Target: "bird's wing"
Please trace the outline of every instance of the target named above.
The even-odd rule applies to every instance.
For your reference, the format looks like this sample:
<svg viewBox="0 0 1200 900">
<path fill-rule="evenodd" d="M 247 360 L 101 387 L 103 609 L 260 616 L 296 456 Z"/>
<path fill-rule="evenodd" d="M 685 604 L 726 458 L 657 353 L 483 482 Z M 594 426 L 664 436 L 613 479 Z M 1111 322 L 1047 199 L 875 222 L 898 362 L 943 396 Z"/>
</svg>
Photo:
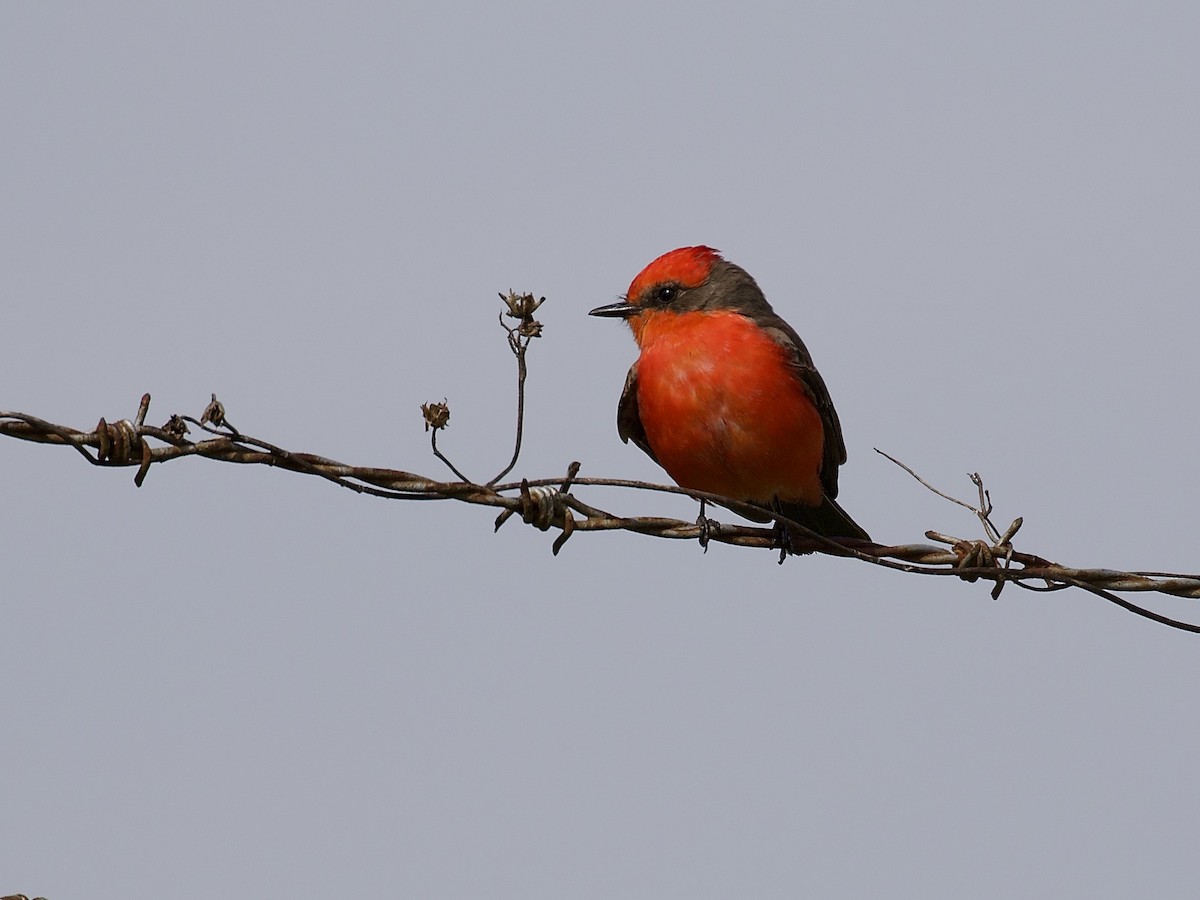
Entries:
<svg viewBox="0 0 1200 900">
<path fill-rule="evenodd" d="M 657 459 L 649 444 L 640 416 L 637 395 L 637 364 L 633 363 L 629 370 L 618 405 L 617 414 L 617 423 L 618 433 L 623 442 L 632 441 L 656 463 Z"/>
<path fill-rule="evenodd" d="M 846 462 L 847 454 L 839 419 L 823 379 L 813 364 L 811 357 L 802 341 L 791 326 L 777 316 L 771 315 L 770 321 L 761 323 L 769 335 L 791 353 L 795 373 L 811 398 L 821 418 L 824 434 L 824 443 L 821 474 L 822 487 L 826 496 L 831 500 L 836 499 L 838 492 L 838 467 Z"/>
</svg>

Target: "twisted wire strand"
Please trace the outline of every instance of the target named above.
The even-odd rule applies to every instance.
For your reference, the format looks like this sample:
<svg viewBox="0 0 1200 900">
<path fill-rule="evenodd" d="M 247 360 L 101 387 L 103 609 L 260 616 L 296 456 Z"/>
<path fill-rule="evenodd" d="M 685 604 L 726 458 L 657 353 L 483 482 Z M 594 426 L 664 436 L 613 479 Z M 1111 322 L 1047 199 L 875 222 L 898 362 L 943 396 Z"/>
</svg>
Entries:
<svg viewBox="0 0 1200 900">
<path fill-rule="evenodd" d="M 310 453 L 294 452 L 236 431 L 224 418 L 224 410 L 215 398 L 200 419 L 175 415 L 162 428 L 143 424 L 151 398 L 144 394 L 136 420 L 100 421 L 92 431 L 77 430 L 21 412 L 0 412 L 0 434 L 26 441 L 72 447 L 93 465 L 105 467 L 138 467 L 135 483 L 140 487 L 152 465 L 191 456 L 238 464 L 265 465 L 320 478 L 361 494 L 396 500 L 447 500 L 500 508 L 496 529 L 514 515 L 542 530 L 559 529 L 552 549 L 555 555 L 575 532 L 621 530 L 661 538 L 780 550 L 778 528 L 648 516 L 621 516 L 582 501 L 571 488 L 604 487 L 679 494 L 720 504 L 735 511 L 754 511 L 751 505 L 709 494 L 635 480 L 577 477 L 579 463 L 572 463 L 565 477 L 485 485 L 462 481 L 442 481 L 399 469 L 350 465 Z M 1200 626 L 1163 616 L 1120 597 L 1116 593 L 1152 592 L 1200 600 L 1200 577 L 1176 573 L 1136 572 L 1064 566 L 1012 547 L 1007 535 L 986 541 L 960 539 L 928 532 L 926 536 L 949 546 L 921 543 L 886 545 L 849 539 L 833 540 L 813 533 L 797 523 L 783 520 L 803 537 L 792 537 L 788 551 L 851 557 L 898 571 L 992 582 L 994 598 L 1008 582 L 1031 590 L 1054 591 L 1076 586 L 1142 616 L 1180 630 L 1200 633 Z M 195 442 L 186 437 L 186 423 L 197 427 L 208 436 Z"/>
</svg>

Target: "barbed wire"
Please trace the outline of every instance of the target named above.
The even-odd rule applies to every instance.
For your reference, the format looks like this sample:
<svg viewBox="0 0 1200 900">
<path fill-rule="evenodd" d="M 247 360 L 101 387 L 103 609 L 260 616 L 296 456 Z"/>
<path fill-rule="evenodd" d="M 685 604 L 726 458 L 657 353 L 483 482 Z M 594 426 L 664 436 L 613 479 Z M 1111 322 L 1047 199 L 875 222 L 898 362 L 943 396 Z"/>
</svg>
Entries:
<svg viewBox="0 0 1200 900">
<path fill-rule="evenodd" d="M 450 408 L 445 401 L 421 406 L 434 455 L 452 470 L 459 481 L 445 481 L 398 469 L 350 465 L 310 453 L 291 451 L 236 430 L 215 394 L 199 418 L 174 413 L 161 428 L 146 424 L 151 397 L 143 394 L 135 418 L 109 422 L 102 417 L 92 430 L 75 429 L 20 412 L 0 412 L 0 434 L 31 442 L 73 447 L 93 466 L 138 468 L 133 482 L 142 487 L 152 465 L 192 456 L 223 462 L 268 466 L 317 477 L 358 493 L 392 500 L 445 500 L 498 508 L 495 530 L 514 516 L 543 531 L 559 530 L 551 548 L 556 556 L 575 532 L 620 530 L 666 539 L 698 541 L 705 551 L 712 542 L 778 551 L 781 564 L 787 556 L 814 553 L 845 557 L 907 573 L 993 582 L 992 599 L 996 599 L 1007 584 L 1045 593 L 1077 587 L 1140 616 L 1182 631 L 1200 633 L 1200 625 L 1174 619 L 1133 603 L 1117 593 L 1152 592 L 1200 600 L 1200 575 L 1064 566 L 1015 548 L 1012 542 L 1023 521 L 1018 518 L 1002 533 L 991 520 L 991 499 L 978 473 L 970 476 L 978 491 L 978 506 L 957 499 L 933 487 L 908 466 L 878 450 L 934 493 L 977 514 L 987 539 L 967 539 L 927 531 L 924 536 L 937 544 L 884 545 L 855 539 L 830 539 L 772 510 L 777 526 L 762 526 L 721 523 L 703 515 L 709 502 L 760 520 L 764 509 L 723 496 L 637 480 L 579 477 L 580 462 L 571 462 L 562 477 L 500 482 L 516 465 L 521 451 L 527 352 L 531 340 L 542 335 L 542 326 L 532 316 L 544 300 L 511 292 L 501 296 L 509 310 L 500 317 L 519 370 L 515 446 L 509 464 L 486 484 L 470 481 L 436 445 L 437 434 L 449 424 Z M 589 486 L 684 495 L 701 501 L 701 516 L 693 522 L 668 517 L 619 515 L 587 502 L 571 490 Z M 190 424 L 209 436 L 197 441 L 188 438 Z M 505 314 L 519 321 L 514 327 L 503 324 Z"/>
</svg>

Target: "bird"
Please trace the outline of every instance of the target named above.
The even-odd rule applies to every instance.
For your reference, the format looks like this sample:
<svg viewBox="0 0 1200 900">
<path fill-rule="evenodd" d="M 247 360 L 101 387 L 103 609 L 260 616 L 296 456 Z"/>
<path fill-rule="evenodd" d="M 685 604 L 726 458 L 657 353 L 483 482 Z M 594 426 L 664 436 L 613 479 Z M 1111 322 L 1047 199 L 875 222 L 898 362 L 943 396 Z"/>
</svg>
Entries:
<svg viewBox="0 0 1200 900">
<path fill-rule="evenodd" d="M 825 537 L 870 540 L 868 533 L 837 504 L 838 468 L 848 459 L 840 422 L 824 382 L 798 333 L 776 313 L 751 275 L 709 246 L 679 247 L 652 260 L 633 280 L 626 294 L 617 302 L 592 309 L 588 315 L 622 319 L 629 325 L 641 353 L 629 370 L 617 409 L 618 434 L 624 443 L 631 441 L 652 458 L 680 487 L 754 504 L 764 509 L 757 521 L 786 517 Z"/>
</svg>

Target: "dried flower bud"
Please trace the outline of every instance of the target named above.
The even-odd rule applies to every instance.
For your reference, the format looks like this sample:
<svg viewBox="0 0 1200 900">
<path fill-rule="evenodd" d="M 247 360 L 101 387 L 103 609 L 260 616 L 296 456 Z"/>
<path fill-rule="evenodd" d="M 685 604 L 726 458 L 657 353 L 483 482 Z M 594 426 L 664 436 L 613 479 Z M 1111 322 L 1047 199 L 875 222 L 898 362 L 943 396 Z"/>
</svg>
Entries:
<svg viewBox="0 0 1200 900">
<path fill-rule="evenodd" d="M 507 306 L 511 317 L 519 319 L 529 318 L 545 301 L 545 297 L 535 300 L 532 294 L 527 293 L 519 295 L 511 289 L 507 295 L 501 294 L 501 298 Z"/>
<path fill-rule="evenodd" d="M 425 421 L 425 430 L 428 431 L 431 427 L 435 431 L 447 427 L 450 416 L 450 411 L 445 399 L 441 402 L 422 404 L 421 408 Z"/>
<path fill-rule="evenodd" d="M 533 318 L 533 314 L 545 301 L 545 297 L 535 299 L 532 294 L 519 294 L 510 290 L 508 294 L 500 294 L 501 298 L 507 307 L 507 315 L 521 321 L 516 331 L 520 336 L 528 338 L 540 337 L 542 332 L 542 324 Z"/>
<path fill-rule="evenodd" d="M 225 408 L 213 392 L 211 401 L 205 409 L 201 417 L 201 423 L 211 424 L 215 427 L 219 428 L 225 426 Z"/>
<path fill-rule="evenodd" d="M 174 414 L 162 428 L 162 430 L 177 438 L 182 438 L 190 432 L 185 421 L 179 415 Z"/>
</svg>

